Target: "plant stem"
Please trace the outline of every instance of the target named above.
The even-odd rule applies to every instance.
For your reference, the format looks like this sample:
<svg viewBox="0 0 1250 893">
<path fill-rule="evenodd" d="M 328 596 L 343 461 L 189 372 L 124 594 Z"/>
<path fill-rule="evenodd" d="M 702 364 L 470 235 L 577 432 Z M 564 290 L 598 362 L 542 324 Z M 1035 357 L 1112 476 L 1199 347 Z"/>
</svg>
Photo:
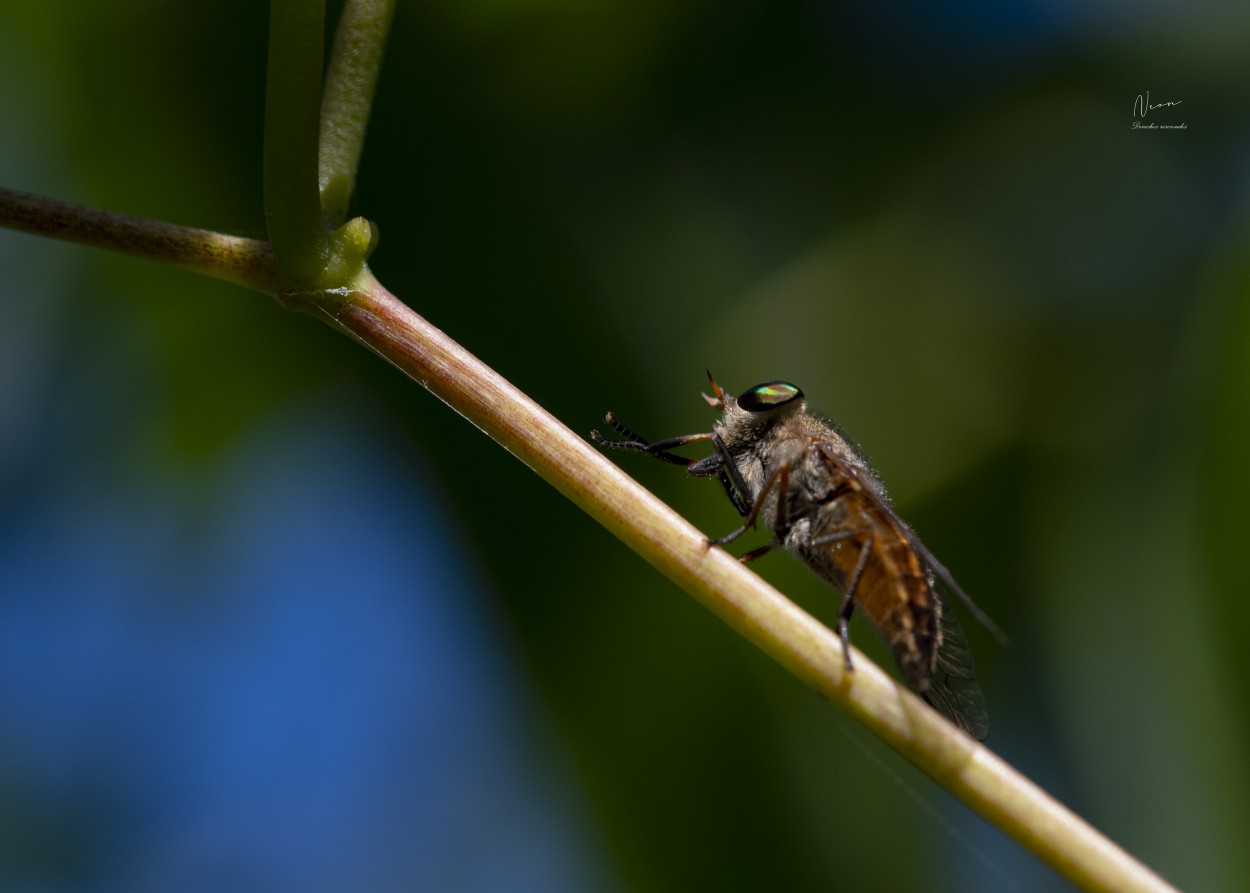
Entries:
<svg viewBox="0 0 1250 893">
<path fill-rule="evenodd" d="M 706 537 L 541 407 L 389 293 L 366 269 L 358 279 L 352 296 L 321 309 L 327 320 L 400 369 L 507 449 L 718 616 L 821 695 L 839 706 L 974 810 L 1012 836 L 1080 888 L 1091 891 L 1170 891 L 1174 888 L 981 745 L 962 733 L 853 648 L 854 672 L 846 672 L 841 639 L 720 548 L 710 547 Z"/>
<path fill-rule="evenodd" d="M 0 187 L 0 225 L 31 233 L 116 251 L 141 258 L 167 263 L 209 276 L 249 287 L 276 296 L 282 288 L 273 271 L 271 247 L 268 243 L 106 211 Z"/>
<path fill-rule="evenodd" d="M 326 76 L 321 112 L 319 184 L 322 206 L 331 223 L 335 225 L 345 220 L 359 165 L 367 125 L 394 6 L 393 0 L 347 0 L 340 18 Z"/>
<path fill-rule="evenodd" d="M 324 0 L 272 0 L 271 9 L 264 137 L 264 197 L 267 225 L 277 271 L 288 281 L 310 285 L 318 282 L 329 250 L 327 225 L 322 215 L 318 185 L 319 123 L 324 57 Z"/>
<path fill-rule="evenodd" d="M 974 810 L 1007 833 L 1084 891 L 1163 893 L 1175 889 L 985 748 L 962 733 L 853 648 L 854 672 L 846 672 L 841 640 L 701 533 L 515 387 L 389 293 L 362 264 L 350 283 L 316 292 L 290 290 L 274 272 L 267 244 L 95 210 L 0 188 L 0 225 L 160 260 L 263 291 L 293 307 L 310 311 L 396 366 L 507 449 L 718 616 L 822 696 L 839 706 Z M 361 241 L 368 233 L 364 221 L 345 225 Z"/>
</svg>

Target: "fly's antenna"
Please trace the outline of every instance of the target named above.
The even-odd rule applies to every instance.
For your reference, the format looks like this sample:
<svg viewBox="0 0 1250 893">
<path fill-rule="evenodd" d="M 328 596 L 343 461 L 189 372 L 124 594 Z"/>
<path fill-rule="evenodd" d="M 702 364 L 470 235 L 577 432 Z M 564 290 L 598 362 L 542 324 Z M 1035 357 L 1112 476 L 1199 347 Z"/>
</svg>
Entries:
<svg viewBox="0 0 1250 893">
<path fill-rule="evenodd" d="M 713 391 L 714 396 L 702 395 L 705 400 L 711 407 L 722 410 L 726 408 L 726 397 L 729 396 L 717 383 L 714 379 L 710 370 L 706 370 L 707 375 Z"/>
</svg>

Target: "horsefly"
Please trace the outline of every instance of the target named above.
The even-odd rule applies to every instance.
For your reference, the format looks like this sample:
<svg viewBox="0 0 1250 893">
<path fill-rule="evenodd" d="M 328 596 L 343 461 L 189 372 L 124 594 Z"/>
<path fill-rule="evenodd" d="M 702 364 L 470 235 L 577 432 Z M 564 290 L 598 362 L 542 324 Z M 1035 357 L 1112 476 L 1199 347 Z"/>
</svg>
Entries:
<svg viewBox="0 0 1250 893">
<path fill-rule="evenodd" d="M 596 430 L 590 436 L 602 446 L 643 452 L 661 460 L 685 466 L 692 476 L 717 477 L 745 523 L 733 532 L 710 543 L 728 545 L 761 520 L 773 534 L 772 541 L 741 556 L 745 563 L 782 546 L 843 594 L 836 628 L 843 643 L 847 671 L 853 670 L 849 647 L 848 623 L 856 607 L 872 621 L 890 646 L 906 683 L 938 711 L 980 741 L 988 734 L 988 716 L 965 636 L 939 586 L 952 594 L 1002 642 L 1003 636 L 893 509 L 880 480 L 853 443 L 834 424 L 808 411 L 802 390 L 788 382 L 774 381 L 753 386 L 736 398 L 718 386 L 709 374 L 714 396 L 703 398 L 722 414 L 710 432 L 648 442 L 607 414 L 606 421 L 627 440 L 608 441 Z M 699 441 L 711 441 L 715 453 L 703 459 L 687 459 L 671 450 Z"/>
</svg>

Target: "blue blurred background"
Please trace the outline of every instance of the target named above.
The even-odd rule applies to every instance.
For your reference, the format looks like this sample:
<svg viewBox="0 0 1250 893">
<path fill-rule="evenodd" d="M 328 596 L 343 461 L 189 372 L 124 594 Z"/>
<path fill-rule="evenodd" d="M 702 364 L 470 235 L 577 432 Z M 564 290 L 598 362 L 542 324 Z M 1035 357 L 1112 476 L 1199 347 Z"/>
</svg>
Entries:
<svg viewBox="0 0 1250 893">
<path fill-rule="evenodd" d="M 821 2 L 430 0 L 398 8 L 355 203 L 383 233 L 372 267 L 390 289 L 582 433 L 611 411 L 650 438 L 708 429 L 704 368 L 733 392 L 774 377 L 792 380 L 866 446 L 905 518 L 1012 638 L 1006 649 L 966 621 L 991 711 L 990 746 L 1184 889 L 1250 889 L 1250 682 L 1238 661 L 1250 615 L 1243 570 L 1250 447 L 1250 8 L 1243 3 L 908 3 L 875 9 Z M 0 889 L 17 891 L 204 890 L 1064 890 L 1066 885 L 755 651 L 458 417 L 356 345 L 249 292 L 162 267 L 0 230 Z M 265 232 L 259 191 L 267 5 L 121 2 L 0 6 L 0 183 L 111 209 L 257 237 Z M 713 536 L 737 523 L 718 486 L 634 456 L 620 463 Z M 832 619 L 837 599 L 794 561 L 775 555 L 757 569 L 820 618 Z M 890 666 L 869 625 L 855 623 L 854 640 Z M 1145 92 L 1163 107 L 1135 118 L 1134 101 Z"/>
</svg>

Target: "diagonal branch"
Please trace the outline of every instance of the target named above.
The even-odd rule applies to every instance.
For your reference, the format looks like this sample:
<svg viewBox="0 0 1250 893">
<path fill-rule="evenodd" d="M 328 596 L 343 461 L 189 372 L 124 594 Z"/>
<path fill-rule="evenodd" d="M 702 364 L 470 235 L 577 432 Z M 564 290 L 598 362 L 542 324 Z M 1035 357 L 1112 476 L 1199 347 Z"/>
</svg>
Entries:
<svg viewBox="0 0 1250 893">
<path fill-rule="evenodd" d="M 847 672 L 841 639 L 704 536 L 515 387 L 395 298 L 362 266 L 350 282 L 315 292 L 288 293 L 274 272 L 268 244 L 89 209 L 0 188 L 0 225 L 160 260 L 254 288 L 313 313 L 396 366 L 517 457 L 719 617 L 821 695 L 844 710 L 975 811 L 1006 832 L 1082 890 L 1164 893 L 1175 889 L 980 744 L 963 734 L 857 651 L 852 651 L 855 671 Z"/>
<path fill-rule="evenodd" d="M 841 639 L 720 548 L 710 546 L 706 537 L 519 390 L 393 296 L 365 270 L 351 296 L 320 310 L 331 323 L 400 369 L 507 449 L 715 614 L 825 698 L 832 701 L 986 819 L 1009 834 L 1083 890 L 1172 892 L 1172 887 L 983 746 L 955 728 L 859 652 L 853 651 L 854 672 L 847 672 Z"/>
</svg>

